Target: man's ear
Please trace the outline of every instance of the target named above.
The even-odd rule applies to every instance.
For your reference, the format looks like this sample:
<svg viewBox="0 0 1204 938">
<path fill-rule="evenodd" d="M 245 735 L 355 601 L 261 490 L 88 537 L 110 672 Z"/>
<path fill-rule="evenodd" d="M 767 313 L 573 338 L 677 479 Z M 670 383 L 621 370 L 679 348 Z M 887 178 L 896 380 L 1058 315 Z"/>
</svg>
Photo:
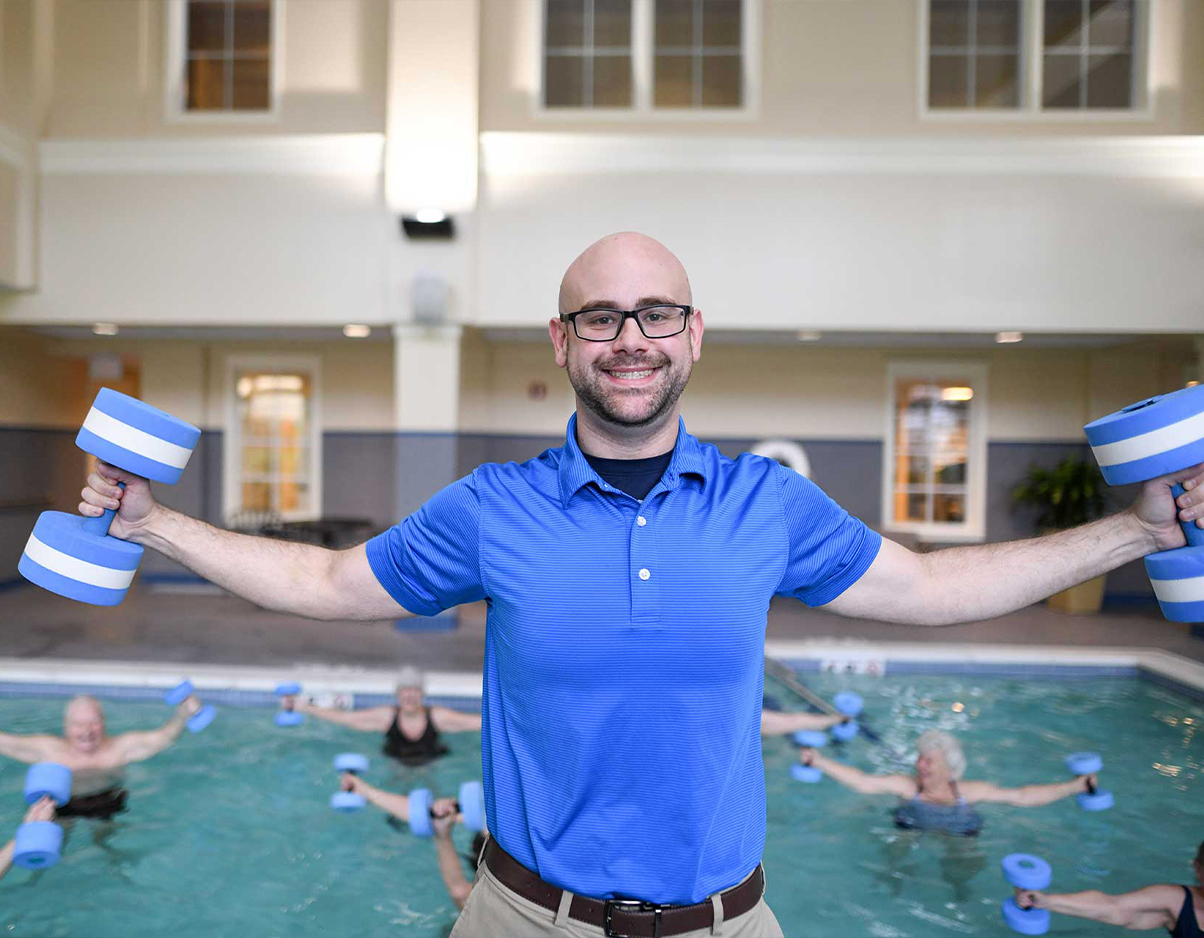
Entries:
<svg viewBox="0 0 1204 938">
<path fill-rule="evenodd" d="M 558 367 L 563 368 L 567 367 L 568 331 L 568 324 L 563 322 L 558 318 L 554 318 L 549 321 L 549 334 L 553 345 L 555 361 Z"/>
</svg>

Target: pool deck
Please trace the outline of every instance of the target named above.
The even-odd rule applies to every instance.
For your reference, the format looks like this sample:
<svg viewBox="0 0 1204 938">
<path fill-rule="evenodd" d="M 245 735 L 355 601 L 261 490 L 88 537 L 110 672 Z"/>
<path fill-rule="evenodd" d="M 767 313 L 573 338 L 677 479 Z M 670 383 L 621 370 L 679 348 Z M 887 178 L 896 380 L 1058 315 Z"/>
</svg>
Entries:
<svg viewBox="0 0 1204 938">
<path fill-rule="evenodd" d="M 47 662 L 58 660 L 253 667 L 281 673 L 297 669 L 392 670 L 407 662 L 429 671 L 481 673 L 486 612 L 483 602 L 460 608 L 457 627 L 397 630 L 392 623 L 317 622 L 269 612 L 210 587 L 158 587 L 136 584 L 120 607 L 108 608 L 77 604 L 26 585 L 0 591 L 0 658 Z M 1154 605 L 1123 607 L 1091 616 L 1067 616 L 1038 605 L 992 620 L 938 629 L 843 618 L 790 600 L 776 600 L 770 610 L 767 639 L 771 653 L 789 657 L 841 657 L 843 647 L 857 658 L 903 654 L 913 660 L 940 649 L 976 647 L 981 655 L 1017 654 L 1059 645 L 1065 652 L 1110 649 L 1160 651 L 1204 663 L 1204 639 L 1192 637 L 1188 626 L 1165 622 Z"/>
</svg>

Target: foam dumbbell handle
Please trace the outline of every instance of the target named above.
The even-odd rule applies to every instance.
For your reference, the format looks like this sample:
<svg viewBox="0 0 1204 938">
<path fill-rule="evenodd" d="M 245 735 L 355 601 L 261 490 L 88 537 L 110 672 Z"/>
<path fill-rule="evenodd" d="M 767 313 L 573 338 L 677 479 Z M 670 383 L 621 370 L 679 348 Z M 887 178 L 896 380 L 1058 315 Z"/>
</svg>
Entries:
<svg viewBox="0 0 1204 938">
<path fill-rule="evenodd" d="M 63 829 L 57 824 L 50 821 L 35 821 L 22 824 L 18 828 L 15 839 L 13 858 L 13 864 L 21 868 L 33 870 L 46 869 L 56 864 L 60 857 L 63 838 Z"/>
<path fill-rule="evenodd" d="M 1021 909 L 1012 897 L 1003 902 L 1001 910 L 1004 921 L 1015 932 L 1026 935 L 1043 935 L 1048 931 L 1050 924 L 1050 911 L 1045 909 Z"/>
<path fill-rule="evenodd" d="M 194 693 L 194 687 L 190 681 L 185 680 L 180 684 L 168 691 L 164 696 L 164 701 L 170 706 L 177 706 Z"/>
<path fill-rule="evenodd" d="M 822 731 L 812 730 L 798 730 L 793 735 L 793 740 L 796 745 L 801 747 L 816 748 L 820 748 L 826 745 L 828 741 L 828 735 Z"/>
<path fill-rule="evenodd" d="M 1194 519 L 1190 521 L 1180 521 L 1180 525 L 1185 534 L 1188 547 L 1204 547 L 1204 529 L 1197 527 Z M 1174 484 L 1171 489 L 1173 498 L 1177 499 L 1186 492 L 1182 484 Z M 1176 511 L 1179 508 L 1176 503 Z"/>
<path fill-rule="evenodd" d="M 50 762 L 42 762 L 31 765 L 27 773 L 24 790 L 25 803 L 31 805 L 47 795 L 59 806 L 65 804 L 70 798 L 72 783 L 72 770 L 59 764 Z"/>
<path fill-rule="evenodd" d="M 216 715 L 216 709 L 211 705 L 204 705 L 187 721 L 187 728 L 193 733 L 198 733 L 205 729 L 213 720 Z"/>
<path fill-rule="evenodd" d="M 434 833 L 430 811 L 433 799 L 431 791 L 425 788 L 420 788 L 410 792 L 408 799 L 408 818 L 411 831 L 416 835 L 422 837 L 430 837 Z"/>
<path fill-rule="evenodd" d="M 369 761 L 367 757 L 361 754 L 355 753 L 343 753 L 336 756 L 334 760 L 334 767 L 336 771 L 343 772 L 349 772 L 353 774 L 359 774 L 366 773 L 369 768 Z"/>
<path fill-rule="evenodd" d="M 797 781 L 809 784 L 814 784 L 819 782 L 823 777 L 822 770 L 814 766 L 804 765 L 800 763 L 793 763 L 790 769 L 791 776 Z"/>
<path fill-rule="evenodd" d="M 1019 889 L 1038 891 L 1048 888 L 1052 880 L 1052 869 L 1049 863 L 1035 855 L 1023 853 L 1013 853 L 1004 857 L 1001 863 L 1003 874 L 1009 884 Z"/>
</svg>

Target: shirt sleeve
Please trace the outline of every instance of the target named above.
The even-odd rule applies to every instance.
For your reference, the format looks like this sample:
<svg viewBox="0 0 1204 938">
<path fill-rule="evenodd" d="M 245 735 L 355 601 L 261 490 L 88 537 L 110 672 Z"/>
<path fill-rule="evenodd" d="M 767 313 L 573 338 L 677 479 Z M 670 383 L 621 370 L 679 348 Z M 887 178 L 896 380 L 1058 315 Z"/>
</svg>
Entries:
<svg viewBox="0 0 1204 938">
<path fill-rule="evenodd" d="M 417 615 L 432 616 L 454 606 L 484 598 L 479 559 L 479 536 L 480 508 L 474 477 L 468 476 L 451 484 L 436 494 L 417 511 L 398 524 L 367 542 L 366 549 L 370 567 L 383 587 L 406 610 Z"/>
<path fill-rule="evenodd" d="M 795 597 L 810 606 L 819 606 L 834 600 L 862 576 L 876 558 L 881 545 L 881 536 L 858 519 L 852 516 L 811 481 L 793 470 L 779 465 L 780 488 L 788 542 L 788 557 L 785 571 L 776 593 Z"/>
</svg>

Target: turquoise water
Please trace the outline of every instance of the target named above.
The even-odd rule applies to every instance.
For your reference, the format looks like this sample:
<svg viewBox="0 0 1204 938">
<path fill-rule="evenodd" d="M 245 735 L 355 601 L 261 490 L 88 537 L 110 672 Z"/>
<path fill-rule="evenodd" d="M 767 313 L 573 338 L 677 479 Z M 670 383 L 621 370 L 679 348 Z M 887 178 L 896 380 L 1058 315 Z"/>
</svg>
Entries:
<svg viewBox="0 0 1204 938">
<path fill-rule="evenodd" d="M 946 678 L 856 678 L 809 675 L 805 681 L 824 696 L 849 687 L 866 697 L 868 722 L 893 746 L 906 751 L 925 728 L 938 727 L 960 734 L 970 761 L 968 776 L 1011 785 L 1064 779 L 1063 753 L 1099 749 L 1107 762 L 1100 781 L 1115 792 L 1117 805 L 1110 813 L 1082 813 L 1071 799 L 1033 810 L 984 805 L 985 833 L 975 840 L 899 831 L 890 823 L 891 798 L 858 796 L 829 781 L 806 787 L 788 777 L 795 749 L 782 738 L 764 744 L 770 820 L 765 858 L 769 901 L 789 937 L 1002 935 L 997 904 L 1008 892 L 997 867 L 1004 854 L 1020 850 L 1042 854 L 1054 865 L 1055 889 L 1125 891 L 1153 881 L 1187 882 L 1194 849 L 1204 834 L 1204 805 L 1199 803 L 1200 744 L 1194 740 L 1204 709 L 1186 698 L 1148 683 L 1119 679 L 1058 683 Z M 464 779 L 479 778 L 479 735 L 451 735 L 452 754 L 431 768 L 408 769 L 377 756 L 377 738 L 313 721 L 292 731 L 275 728 L 270 711 L 224 708 L 210 728 L 127 773 L 131 809 L 111 826 L 76 820 L 59 866 L 39 873 L 13 869 L 0 885 L 0 926 L 5 933 L 40 938 L 254 935 L 258 938 L 328 938 L 332 935 L 432 937 L 446 935 L 456 914 L 437 874 L 433 844 L 391 827 L 376 808 L 351 816 L 332 813 L 326 804 L 337 783 L 330 759 L 340 751 L 361 751 L 373 758 L 369 781 L 400 792 L 424 785 L 452 795 Z M 0 700 L 0 727 L 13 732 L 45 732 L 59 726 L 62 700 Z M 0 822 L 14 829 L 20 818 L 24 766 L 0 758 Z M 149 728 L 165 717 L 160 704 L 108 703 L 110 732 Z M 839 749 L 840 757 L 868 771 L 897 768 L 886 749 L 861 738 Z M 1056 916 L 1050 934 L 1088 936 L 1131 934 L 1121 929 Z M 767 690 L 792 707 L 791 693 L 768 681 Z M 458 829 L 456 844 L 466 852 L 471 836 Z"/>
</svg>

